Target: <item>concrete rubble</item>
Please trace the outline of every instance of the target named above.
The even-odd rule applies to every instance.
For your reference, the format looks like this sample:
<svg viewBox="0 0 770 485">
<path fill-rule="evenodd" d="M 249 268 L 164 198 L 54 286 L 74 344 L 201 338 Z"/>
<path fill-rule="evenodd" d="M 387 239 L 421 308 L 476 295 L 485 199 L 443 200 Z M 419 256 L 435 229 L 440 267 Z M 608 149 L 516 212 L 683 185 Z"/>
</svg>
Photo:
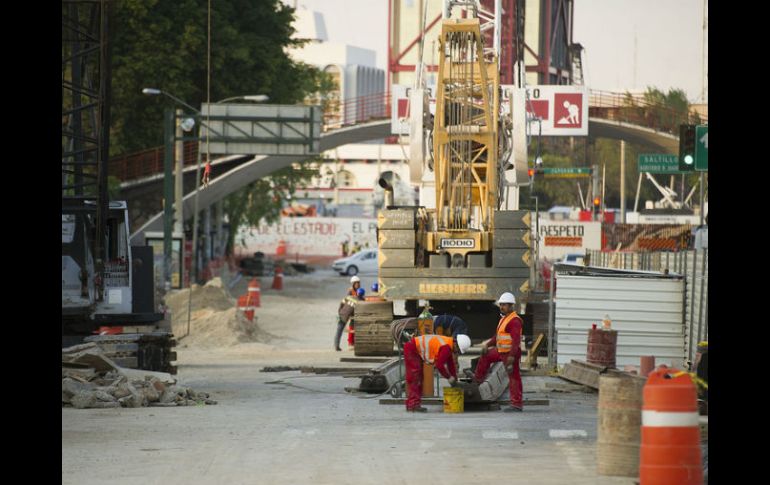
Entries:
<svg viewBox="0 0 770 485">
<path fill-rule="evenodd" d="M 167 407 L 212 404 L 217 404 L 208 393 L 195 391 L 190 388 L 179 385 L 171 374 L 133 369 L 126 369 L 119 366 L 103 354 L 100 348 L 94 342 L 62 349 L 62 406 L 69 406 L 80 409 L 91 408 L 115 408 L 122 407 L 131 408 L 149 406 Z"/>
</svg>

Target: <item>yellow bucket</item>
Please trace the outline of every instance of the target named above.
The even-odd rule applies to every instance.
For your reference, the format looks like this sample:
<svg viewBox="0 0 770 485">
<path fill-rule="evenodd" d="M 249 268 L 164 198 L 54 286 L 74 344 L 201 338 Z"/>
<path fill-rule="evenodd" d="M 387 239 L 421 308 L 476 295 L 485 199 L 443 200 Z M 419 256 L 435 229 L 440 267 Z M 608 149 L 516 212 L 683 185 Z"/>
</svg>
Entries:
<svg viewBox="0 0 770 485">
<path fill-rule="evenodd" d="M 444 400 L 443 413 L 464 413 L 464 394 L 462 388 L 447 387 L 443 387 Z"/>
</svg>

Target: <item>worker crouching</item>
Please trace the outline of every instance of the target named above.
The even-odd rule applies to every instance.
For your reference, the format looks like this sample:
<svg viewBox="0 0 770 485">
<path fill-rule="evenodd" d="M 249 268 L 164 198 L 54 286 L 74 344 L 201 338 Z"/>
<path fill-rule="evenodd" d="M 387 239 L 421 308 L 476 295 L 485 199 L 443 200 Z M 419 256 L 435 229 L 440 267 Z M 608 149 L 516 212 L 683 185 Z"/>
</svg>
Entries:
<svg viewBox="0 0 770 485">
<path fill-rule="evenodd" d="M 434 365 L 440 374 L 449 381 L 450 385 L 457 386 L 457 371 L 453 357 L 453 347 L 456 342 L 460 353 L 464 353 L 471 345 L 470 338 L 466 335 L 457 335 L 455 338 L 429 334 L 413 338 L 406 343 L 403 348 L 406 373 L 407 396 L 406 405 L 406 410 L 412 412 L 426 412 L 426 408 L 421 406 L 423 371 L 423 362 Z"/>
<path fill-rule="evenodd" d="M 496 335 L 482 344 L 481 350 L 482 354 L 477 364 L 474 378 L 478 382 L 482 382 L 492 364 L 496 362 L 504 362 L 509 379 L 509 386 L 511 407 L 505 411 L 523 411 L 522 384 L 520 372 L 520 365 L 521 351 L 520 344 L 523 321 L 513 310 L 515 303 L 515 298 L 513 294 L 507 292 L 502 294 L 497 303 L 500 308 L 501 317 L 498 324 Z"/>
</svg>

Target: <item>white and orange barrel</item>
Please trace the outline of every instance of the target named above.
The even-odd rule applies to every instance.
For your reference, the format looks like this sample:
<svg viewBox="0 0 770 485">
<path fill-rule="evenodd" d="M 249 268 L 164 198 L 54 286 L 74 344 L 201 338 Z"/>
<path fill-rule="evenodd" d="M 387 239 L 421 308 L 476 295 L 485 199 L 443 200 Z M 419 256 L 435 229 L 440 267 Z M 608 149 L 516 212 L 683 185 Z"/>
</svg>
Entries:
<svg viewBox="0 0 770 485">
<path fill-rule="evenodd" d="M 662 366 L 650 373 L 643 391 L 642 419 L 639 476 L 641 485 L 703 485 L 703 474 L 696 388 L 688 373 Z"/>
<path fill-rule="evenodd" d="M 259 281 L 257 278 L 253 278 L 248 285 L 248 306 L 259 307 L 261 306 L 261 290 Z"/>
</svg>

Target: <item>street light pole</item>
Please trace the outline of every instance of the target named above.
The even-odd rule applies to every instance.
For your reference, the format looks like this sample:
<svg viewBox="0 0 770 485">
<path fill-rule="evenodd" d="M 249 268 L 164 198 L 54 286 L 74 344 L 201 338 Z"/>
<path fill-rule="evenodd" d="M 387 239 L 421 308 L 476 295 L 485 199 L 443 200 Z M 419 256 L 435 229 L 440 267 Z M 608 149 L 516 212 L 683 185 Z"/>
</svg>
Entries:
<svg viewBox="0 0 770 485">
<path fill-rule="evenodd" d="M 171 288 L 172 237 L 174 214 L 174 207 L 176 204 L 177 220 L 178 225 L 183 224 L 183 209 L 182 205 L 183 189 L 183 158 L 182 149 L 183 145 L 181 129 L 188 130 L 180 125 L 177 133 L 175 133 L 176 114 L 171 108 L 164 110 L 164 233 L 163 247 L 164 261 L 164 283 L 166 292 Z M 164 95 L 195 113 L 202 116 L 202 112 L 168 92 L 155 88 L 143 88 L 142 93 L 148 95 Z M 218 101 L 216 104 L 236 99 L 242 99 L 257 102 L 269 101 L 268 95 L 259 95 L 247 95 L 228 98 Z M 199 137 L 198 165 L 196 172 L 196 212 L 193 216 L 197 217 L 197 197 L 201 157 L 200 142 Z M 174 145 L 176 140 L 180 140 L 177 152 L 178 162 L 177 166 L 176 183 L 174 175 Z M 176 185 L 176 192 L 181 196 L 175 205 L 175 185 Z M 197 250 L 193 247 L 193 257 L 195 258 Z"/>
<path fill-rule="evenodd" d="M 174 224 L 173 226 L 174 232 L 179 233 L 183 232 L 183 209 L 182 205 L 183 199 L 183 181 L 184 159 L 184 151 L 183 130 L 181 120 L 183 113 L 182 109 L 177 109 L 176 112 L 177 119 L 175 125 L 176 125 L 175 142 L 176 140 L 175 153 L 176 164 L 175 171 L 175 203 Z"/>
<path fill-rule="evenodd" d="M 164 260 L 164 285 L 167 292 L 171 286 L 172 235 L 172 225 L 174 198 L 173 155 L 175 133 L 174 132 L 174 111 L 168 107 L 164 112 L 164 135 L 165 139 L 164 162 L 164 242 L 163 246 Z"/>
</svg>

